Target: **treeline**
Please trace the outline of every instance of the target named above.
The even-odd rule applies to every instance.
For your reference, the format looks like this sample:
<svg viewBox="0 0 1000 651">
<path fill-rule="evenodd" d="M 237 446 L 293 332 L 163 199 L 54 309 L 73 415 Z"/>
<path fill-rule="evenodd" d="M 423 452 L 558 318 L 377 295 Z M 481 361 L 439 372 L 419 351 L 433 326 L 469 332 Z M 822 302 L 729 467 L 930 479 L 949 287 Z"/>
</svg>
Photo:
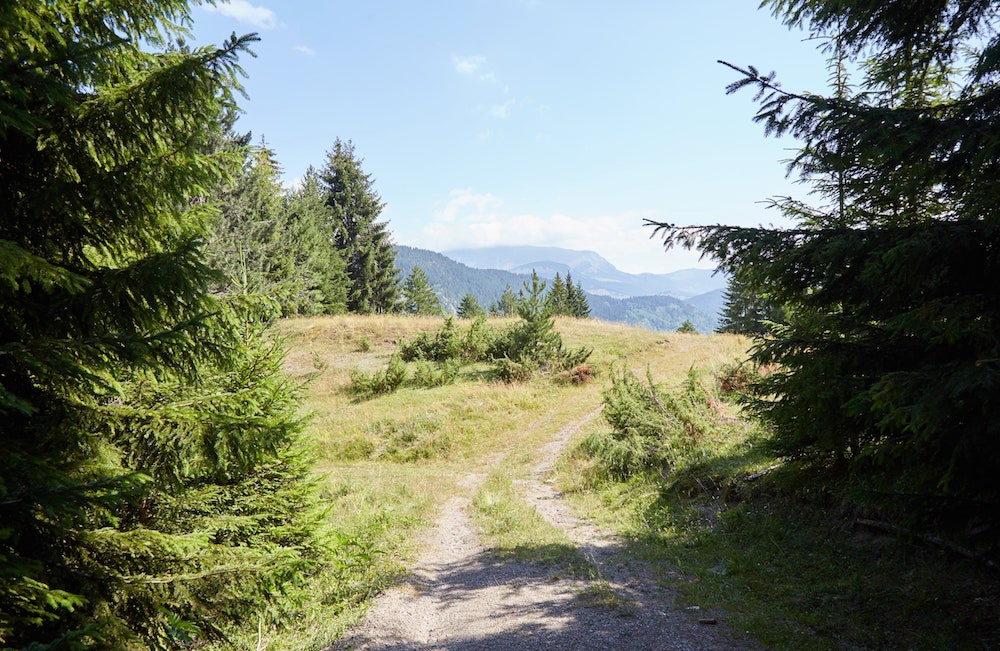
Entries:
<svg viewBox="0 0 1000 651">
<path fill-rule="evenodd" d="M 673 331 L 688 322 L 697 332 L 710 333 L 716 328 L 718 320 L 687 302 L 670 296 L 642 296 L 619 299 L 611 297 L 590 295 L 591 315 L 599 319 L 627 324 L 655 331 Z"/>
<path fill-rule="evenodd" d="M 287 191 L 282 187 L 279 167 L 272 151 L 264 145 L 249 147 L 250 136 L 233 133 L 230 126 L 218 148 L 240 160 L 236 174 L 211 190 L 206 199 L 220 210 L 206 244 L 207 261 L 224 275 L 212 287 L 219 294 L 262 294 L 274 300 L 283 316 L 345 313 L 379 313 L 401 311 L 405 303 L 387 223 L 378 219 L 384 206 L 373 186 L 373 178 L 365 173 L 351 143 L 335 140 L 321 169 L 310 166 L 299 184 Z"/>
<path fill-rule="evenodd" d="M 405 273 L 417 267 L 426 272 L 430 284 L 447 312 L 461 314 L 467 311 L 461 306 L 470 302 L 469 294 L 485 312 L 510 314 L 511 300 L 518 297 L 510 288 L 521 287 L 525 279 L 523 275 L 501 270 L 471 268 L 435 252 L 396 245 L 397 265 Z M 569 277 L 582 300 L 580 304 L 581 312 L 598 319 L 629 324 L 655 331 L 673 331 L 689 321 L 698 332 L 710 333 L 718 326 L 718 318 L 688 301 L 666 296 L 645 296 L 617 298 L 583 292 L 580 284 Z"/>
<path fill-rule="evenodd" d="M 498 299 L 507 287 L 520 287 L 525 280 L 525 276 L 502 270 L 472 268 L 457 262 L 439 253 L 402 245 L 396 245 L 396 263 L 402 274 L 407 276 L 418 266 L 427 276 L 432 289 L 438 297 L 442 307 L 446 312 L 455 313 L 465 294 L 471 293 L 481 305 L 487 306 Z"/>
<path fill-rule="evenodd" d="M 474 318 L 478 316 L 511 316 L 516 314 L 520 303 L 526 300 L 534 282 L 523 275 L 500 270 L 474 269 L 434 252 L 396 245 L 398 265 L 403 271 L 408 270 L 410 278 L 417 277 L 422 288 L 431 290 L 438 300 L 436 304 L 426 302 L 430 307 L 424 311 L 406 310 L 421 314 L 452 313 L 464 318 Z M 553 315 L 583 318 L 591 316 L 588 296 L 579 283 L 573 281 L 571 273 L 567 272 L 566 279 L 557 272 L 551 281 L 540 281 L 544 294 L 544 302 Z"/>
</svg>

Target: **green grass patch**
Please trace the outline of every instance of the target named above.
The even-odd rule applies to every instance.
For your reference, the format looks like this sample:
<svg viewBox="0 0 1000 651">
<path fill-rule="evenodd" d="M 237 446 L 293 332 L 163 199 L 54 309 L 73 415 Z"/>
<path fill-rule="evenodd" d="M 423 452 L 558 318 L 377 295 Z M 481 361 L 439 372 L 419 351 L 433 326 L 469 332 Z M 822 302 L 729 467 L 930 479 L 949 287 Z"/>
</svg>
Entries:
<svg viewBox="0 0 1000 651">
<path fill-rule="evenodd" d="M 1000 645 L 1000 582 L 994 570 L 917 539 L 886 535 L 855 526 L 854 510 L 841 487 L 819 475 L 806 476 L 786 465 L 761 475 L 760 471 L 776 463 L 755 444 L 763 434 L 747 424 L 737 428 L 726 410 L 719 410 L 718 427 L 708 423 L 695 447 L 665 445 L 656 433 L 676 421 L 664 436 L 684 436 L 709 413 L 689 414 L 690 398 L 691 381 L 676 384 L 645 406 L 631 404 L 625 420 L 612 411 L 610 421 L 621 426 L 590 434 L 562 466 L 561 483 L 586 510 L 627 537 L 629 553 L 649 561 L 677 586 L 683 605 L 725 609 L 735 631 L 747 631 L 769 648 L 796 650 L 845 649 L 990 649 Z M 650 395 L 650 383 L 632 382 L 633 395 Z M 674 415 L 670 418 L 640 418 L 643 410 Z M 609 450 L 594 441 L 620 442 L 620 448 Z M 639 448 L 632 460 L 623 440 Z M 650 448 L 649 438 L 666 447 Z"/>
<path fill-rule="evenodd" d="M 502 471 L 491 475 L 477 492 L 473 500 L 474 522 L 478 528 L 484 545 L 496 554 L 520 560 L 549 564 L 577 570 L 586 568 L 586 561 L 561 531 L 547 522 L 535 509 L 524 503 L 515 486 L 511 474 Z"/>
</svg>

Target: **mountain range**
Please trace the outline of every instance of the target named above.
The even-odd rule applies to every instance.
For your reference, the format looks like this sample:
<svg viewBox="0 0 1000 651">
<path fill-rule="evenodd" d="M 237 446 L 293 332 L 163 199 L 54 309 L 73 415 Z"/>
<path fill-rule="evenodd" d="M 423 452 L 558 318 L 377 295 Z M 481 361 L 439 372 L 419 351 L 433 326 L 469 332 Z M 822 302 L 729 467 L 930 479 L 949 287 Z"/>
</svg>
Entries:
<svg viewBox="0 0 1000 651">
<path fill-rule="evenodd" d="M 662 274 L 647 273 L 633 274 L 621 271 L 596 252 L 572 250 L 554 247 L 519 246 L 499 246 L 486 248 L 450 250 L 441 252 L 447 257 L 477 269 L 499 269 L 529 276 L 534 269 L 542 278 L 552 278 L 558 272 L 565 278 L 566 272 L 571 272 L 575 281 L 580 282 L 588 293 L 616 298 L 656 295 L 665 295 L 687 299 L 717 290 L 724 290 L 727 284 L 725 277 L 709 269 L 688 269 Z"/>
<path fill-rule="evenodd" d="M 485 309 L 498 299 L 507 286 L 518 293 L 533 270 L 548 281 L 558 273 L 564 278 L 570 272 L 574 284 L 581 286 L 587 295 L 592 317 L 642 327 L 656 331 L 672 331 L 688 320 L 702 333 L 712 332 L 718 324 L 718 315 L 724 305 L 725 277 L 710 270 L 690 269 L 664 274 L 630 274 L 619 270 L 597 253 L 550 247 L 511 246 L 447 251 L 443 253 L 396 245 L 396 264 L 405 279 L 416 265 L 427 275 L 430 284 L 447 312 L 454 313 L 464 294 L 472 293 Z"/>
</svg>

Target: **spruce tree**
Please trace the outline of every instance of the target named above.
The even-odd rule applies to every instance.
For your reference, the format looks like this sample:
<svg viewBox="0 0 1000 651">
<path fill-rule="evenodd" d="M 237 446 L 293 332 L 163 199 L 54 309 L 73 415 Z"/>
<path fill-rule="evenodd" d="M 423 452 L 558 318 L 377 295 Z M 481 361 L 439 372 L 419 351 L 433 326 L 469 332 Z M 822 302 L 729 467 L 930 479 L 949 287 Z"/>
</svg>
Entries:
<svg viewBox="0 0 1000 651">
<path fill-rule="evenodd" d="M 491 307 L 490 311 L 493 315 L 501 317 L 507 317 L 516 314 L 519 301 L 518 297 L 513 291 L 509 285 L 507 285 L 501 295 Z"/>
<path fill-rule="evenodd" d="M 1000 256 L 1000 102 L 1000 49 L 994 3 L 947 1 L 938 3 L 780 0 L 770 2 L 776 16 L 790 25 L 806 24 L 814 34 L 834 44 L 833 57 L 855 57 L 865 77 L 856 91 L 839 84 L 830 97 L 785 91 L 755 68 L 732 66 L 742 77 L 728 89 L 756 88 L 760 105 L 756 118 L 769 133 L 794 135 L 804 143 L 791 167 L 816 189 L 821 201 L 813 206 L 786 198 L 775 205 L 799 223 L 789 229 L 657 226 L 667 243 L 698 247 L 789 311 L 788 323 L 753 349 L 756 362 L 779 366 L 756 390 L 755 410 L 774 427 L 774 448 L 790 457 L 847 468 L 885 495 L 924 496 L 923 505 L 964 505 L 980 512 L 1000 513 L 1000 362 Z"/>
<path fill-rule="evenodd" d="M 567 314 L 576 318 L 588 318 L 590 315 L 590 306 L 582 286 L 579 282 L 574 285 L 571 275 L 568 271 L 566 280 L 567 296 Z"/>
<path fill-rule="evenodd" d="M 409 314 L 432 315 L 440 315 L 442 311 L 439 299 L 430 286 L 427 276 L 419 266 L 415 266 L 403 285 L 402 292 L 403 296 L 402 311 Z"/>
<path fill-rule="evenodd" d="M 568 315 L 569 305 L 566 281 L 562 279 L 561 275 L 557 272 L 552 282 L 552 284 L 546 296 L 546 302 L 553 315 Z"/>
<path fill-rule="evenodd" d="M 475 296 L 471 292 L 464 295 L 457 309 L 457 314 L 459 318 L 470 319 L 486 316 L 485 311 L 479 303 Z"/>
<path fill-rule="evenodd" d="M 269 295 L 280 301 L 293 272 L 285 258 L 286 252 L 290 247 L 283 209 L 279 169 L 273 152 L 262 144 L 257 148 L 236 147 L 228 148 L 244 158 L 237 174 L 209 197 L 221 206 L 206 247 L 206 258 L 210 265 L 225 274 L 219 290 L 229 293 Z"/>
<path fill-rule="evenodd" d="M 356 157 L 353 144 L 349 141 L 345 143 L 338 138 L 327 154 L 327 162 L 320 174 L 327 192 L 327 205 L 333 209 L 333 241 L 345 260 L 349 283 L 347 304 L 349 311 L 359 313 L 382 313 L 398 311 L 399 306 L 399 273 L 395 265 L 395 253 L 386 222 L 377 220 L 384 206 L 373 187 L 374 182 L 370 175 L 362 171 L 361 160 Z"/>
<path fill-rule="evenodd" d="M 318 174 L 314 168 L 310 166 L 299 185 L 287 193 L 283 208 L 286 213 L 286 223 L 290 242 L 294 243 L 289 252 L 295 272 L 288 296 L 288 303 L 282 305 L 284 314 L 340 314 L 346 312 L 349 281 L 346 272 L 346 265 L 340 250 L 333 246 L 333 214 L 326 202 L 326 194 Z"/>
<path fill-rule="evenodd" d="M 762 337 L 770 334 L 775 324 L 783 324 L 786 319 L 783 309 L 772 301 L 758 289 L 741 279 L 740 273 L 735 273 L 730 279 L 724 295 L 725 304 L 720 316 L 720 323 L 716 330 L 721 333 L 738 334 L 754 337 Z"/>
<path fill-rule="evenodd" d="M 313 531 L 306 459 L 298 449 L 297 394 L 280 373 L 281 355 L 260 324 L 269 317 L 268 302 L 251 295 L 222 300 L 208 292 L 214 275 L 199 250 L 214 217 L 204 198 L 241 159 L 228 153 L 206 154 L 220 138 L 219 121 L 234 105 L 239 56 L 255 37 L 234 38 L 219 46 L 183 52 L 167 44 L 189 18 L 186 1 L 88 3 L 40 0 L 4 4 L 0 12 L 0 197 L 0 397 L 0 643 L 3 648 L 61 649 L 174 649 L 221 637 L 228 626 L 278 615 L 276 596 L 293 590 L 320 557 Z"/>
</svg>

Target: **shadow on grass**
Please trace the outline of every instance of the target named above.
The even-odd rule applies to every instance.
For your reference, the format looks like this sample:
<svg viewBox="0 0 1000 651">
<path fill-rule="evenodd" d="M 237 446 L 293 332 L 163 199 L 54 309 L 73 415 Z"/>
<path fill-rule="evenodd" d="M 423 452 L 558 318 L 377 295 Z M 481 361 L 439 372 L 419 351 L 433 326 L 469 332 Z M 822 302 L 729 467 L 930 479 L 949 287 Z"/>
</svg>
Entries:
<svg viewBox="0 0 1000 651">
<path fill-rule="evenodd" d="M 742 499 L 725 502 L 719 491 L 693 492 L 689 476 L 672 489 L 666 489 L 641 513 L 646 526 L 627 541 L 625 553 L 654 563 L 675 563 L 690 580 L 683 583 L 682 594 L 695 601 L 712 604 L 738 616 L 733 626 L 752 631 L 763 644 L 774 649 L 1000 649 L 1000 575 L 981 564 L 914 540 L 857 529 L 842 502 L 832 498 L 817 476 L 814 489 L 792 495 L 764 481 L 764 485 L 733 492 Z"/>
</svg>

